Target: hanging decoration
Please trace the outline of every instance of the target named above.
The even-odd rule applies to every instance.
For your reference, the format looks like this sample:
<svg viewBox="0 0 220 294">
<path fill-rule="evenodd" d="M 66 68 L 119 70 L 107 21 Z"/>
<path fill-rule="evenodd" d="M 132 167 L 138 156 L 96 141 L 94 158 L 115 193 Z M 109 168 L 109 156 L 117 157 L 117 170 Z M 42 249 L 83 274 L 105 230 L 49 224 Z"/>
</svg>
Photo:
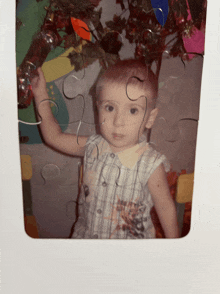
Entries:
<svg viewBox="0 0 220 294">
<path fill-rule="evenodd" d="M 71 65 L 74 65 L 76 71 L 84 68 L 98 59 L 102 67 L 105 69 L 119 58 L 119 52 L 123 44 L 120 35 L 125 31 L 125 37 L 131 43 L 136 43 L 135 55 L 134 57 L 141 60 L 150 66 L 155 62 L 157 67 L 155 75 L 159 76 L 160 69 L 162 58 L 180 57 L 184 61 L 188 61 L 199 54 L 203 54 L 206 12 L 206 0 L 168 0 L 169 7 L 166 22 L 162 25 L 158 22 L 156 8 L 152 8 L 152 0 L 116 0 L 116 4 L 120 4 L 122 11 L 120 16 L 114 15 L 113 20 L 107 21 L 104 28 L 100 21 L 102 9 L 96 10 L 101 0 L 49 0 L 50 6 L 46 7 L 47 13 L 39 33 L 34 38 L 28 52 L 18 70 L 18 104 L 19 108 L 26 108 L 30 105 L 32 98 L 32 94 L 30 80 L 36 73 L 36 69 L 43 64 L 49 52 L 58 46 L 61 46 L 67 49 L 73 47 L 73 51 L 68 54 Z M 123 17 L 123 13 L 128 10 L 130 15 L 127 19 Z M 17 30 L 21 26 L 21 22 L 17 18 Z M 35 0 L 39 2 L 43 0 Z"/>
<path fill-rule="evenodd" d="M 30 106 L 33 97 L 30 80 L 37 74 L 37 68 L 42 66 L 50 51 L 54 49 L 58 46 L 62 46 L 66 49 L 72 47 L 76 48 L 82 44 L 82 40 L 86 39 L 89 41 L 93 41 L 92 34 L 87 26 L 86 21 L 92 22 L 94 26 L 100 25 L 99 24 L 100 11 L 97 12 L 93 9 L 98 5 L 100 1 L 94 0 L 83 0 L 79 2 L 72 0 L 63 0 L 61 1 L 51 0 L 49 7 L 45 7 L 47 13 L 39 33 L 34 37 L 29 49 L 23 61 L 19 67 L 17 73 L 18 101 L 18 107 L 21 109 Z M 17 30 L 21 26 L 21 22 L 17 18 Z M 37 0 L 35 1 L 39 2 L 42 0 Z"/>
<path fill-rule="evenodd" d="M 71 20 L 72 26 L 77 35 L 81 37 L 83 39 L 90 41 L 92 41 L 92 34 L 91 34 L 89 29 L 85 22 L 84 22 L 79 19 L 77 19 L 73 17 L 71 17 Z"/>
<path fill-rule="evenodd" d="M 167 19 L 168 11 L 168 0 L 151 0 L 151 3 L 154 10 L 155 15 L 159 23 L 163 26 L 165 25 Z"/>
<path fill-rule="evenodd" d="M 166 22 L 163 26 L 160 24 L 155 16 L 155 8 L 152 8 L 150 1 L 134 0 L 128 1 L 130 14 L 125 26 L 126 36 L 130 43 L 136 43 L 135 57 L 144 61 L 146 64 L 151 65 L 155 61 L 157 65 L 157 77 L 159 74 L 162 57 L 164 56 L 168 58 L 178 56 L 183 60 L 190 60 L 189 55 L 192 52 L 187 52 L 184 46 L 183 38 L 191 38 L 196 27 L 204 31 L 206 12 L 206 0 L 197 0 L 200 4 L 201 8 L 199 14 L 195 15 L 194 19 L 189 19 L 188 16 L 190 12 L 186 0 L 169 0 L 169 10 Z M 118 21 L 121 22 L 121 18 L 114 23 L 114 27 Z M 188 0 L 191 4 L 193 0 Z M 197 54 L 202 52 L 193 52 Z"/>
<path fill-rule="evenodd" d="M 202 30 L 200 30 L 195 26 L 193 26 L 193 22 L 191 14 L 189 7 L 188 1 L 186 0 L 188 17 L 187 16 L 187 20 L 188 24 L 190 24 L 187 32 L 187 29 L 186 29 L 182 39 L 183 39 L 184 46 L 187 52 L 195 52 L 199 54 L 202 54 L 204 50 L 205 35 L 204 34 L 204 27 L 200 28 Z M 188 58 L 191 59 L 196 55 L 188 53 Z M 204 26 L 204 22 L 202 25 Z"/>
</svg>

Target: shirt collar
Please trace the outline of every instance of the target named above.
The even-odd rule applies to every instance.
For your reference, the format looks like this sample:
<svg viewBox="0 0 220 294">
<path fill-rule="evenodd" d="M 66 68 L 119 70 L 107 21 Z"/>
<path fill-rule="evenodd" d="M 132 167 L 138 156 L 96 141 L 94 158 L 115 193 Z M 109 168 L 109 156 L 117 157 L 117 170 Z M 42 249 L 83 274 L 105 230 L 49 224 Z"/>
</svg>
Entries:
<svg viewBox="0 0 220 294">
<path fill-rule="evenodd" d="M 134 167 L 137 162 L 139 158 L 148 148 L 148 144 L 144 135 L 143 134 L 139 141 L 139 143 L 132 147 L 117 153 L 112 152 L 112 151 L 107 141 L 103 138 L 97 146 L 98 147 L 94 149 L 91 156 L 94 158 L 102 155 L 106 153 L 113 153 L 117 155 L 122 165 L 130 169 Z"/>
</svg>

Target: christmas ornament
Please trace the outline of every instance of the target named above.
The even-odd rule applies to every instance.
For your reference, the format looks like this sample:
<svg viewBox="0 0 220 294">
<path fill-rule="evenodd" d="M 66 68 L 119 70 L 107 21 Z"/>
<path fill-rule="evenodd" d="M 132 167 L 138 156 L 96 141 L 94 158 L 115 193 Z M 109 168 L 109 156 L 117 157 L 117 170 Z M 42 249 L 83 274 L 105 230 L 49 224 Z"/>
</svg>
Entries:
<svg viewBox="0 0 220 294">
<path fill-rule="evenodd" d="M 196 53 L 200 54 L 204 52 L 204 50 L 205 36 L 203 32 L 197 28 L 198 27 L 193 26 L 193 22 L 190 10 L 188 1 L 186 0 L 187 5 L 188 9 L 187 8 L 188 15 L 187 20 L 190 25 L 186 26 L 184 33 L 182 40 L 183 39 L 184 46 L 187 52 L 190 53 Z M 188 54 L 188 58 L 191 59 L 196 55 L 194 54 Z"/>
<path fill-rule="evenodd" d="M 133 57 L 144 61 L 150 68 L 154 61 L 156 65 L 156 75 L 159 76 L 160 69 L 162 58 L 179 57 L 183 60 L 189 60 L 197 54 L 202 54 L 204 49 L 204 39 L 206 8 L 206 0 L 197 0 L 198 13 L 193 8 L 193 0 L 168 0 L 168 3 L 163 1 L 143 0 L 128 0 L 128 8 L 125 9 L 124 0 L 116 0 L 116 4 L 120 4 L 123 12 L 120 16 L 115 15 L 112 20 L 106 22 L 106 26 L 104 29 L 100 21 L 102 9 L 96 11 L 95 8 L 99 5 L 100 1 L 96 0 L 82 0 L 79 2 L 76 0 L 51 0 L 45 19 L 40 31 L 33 41 L 27 54 L 18 70 L 18 102 L 19 108 L 23 108 L 28 107 L 32 98 L 30 80 L 36 73 L 36 69 L 43 64 L 49 52 L 57 46 L 63 46 L 66 48 L 74 47 L 74 50 L 68 54 L 71 64 L 75 66 L 75 70 L 79 70 L 87 66 L 98 59 L 104 69 L 116 61 L 119 57 L 119 52 L 122 46 L 121 34 L 125 30 L 125 37 L 131 43 L 136 43 L 135 56 Z M 122 18 L 122 14 L 128 9 L 130 13 L 128 19 Z M 17 25 L 18 29 L 22 25 L 17 19 Z M 159 17 L 159 11 L 163 16 L 163 22 Z M 172 37 L 168 43 L 167 41 L 168 37 Z"/>
<path fill-rule="evenodd" d="M 164 26 L 166 22 L 168 14 L 169 7 L 168 0 L 151 0 L 152 7 L 154 8 L 154 12 L 157 19 L 162 26 Z"/>
<path fill-rule="evenodd" d="M 51 5 L 45 8 L 47 13 L 40 31 L 34 38 L 30 47 L 23 61 L 19 67 L 17 73 L 18 99 L 18 108 L 27 108 L 31 103 L 33 96 L 30 80 L 37 74 L 37 68 L 42 66 L 50 51 L 63 44 L 65 48 L 72 46 L 79 46 L 79 40 L 75 34 L 79 35 L 82 39 L 92 40 L 91 33 L 86 23 L 75 17 L 84 18 L 92 18 L 95 24 L 100 17 L 100 12 L 94 12 L 94 8 L 98 5 L 100 1 L 90 0 L 82 0 L 79 4 L 77 1 L 61 0 L 62 1 L 51 0 Z M 18 19 L 18 29 L 21 24 Z M 81 64 L 79 68 L 82 68 Z"/>
<path fill-rule="evenodd" d="M 35 38 L 24 60 L 20 66 L 17 73 L 18 98 L 18 108 L 25 108 L 29 106 L 33 97 L 30 81 L 33 77 L 37 75 L 37 67 L 41 67 L 47 56 L 50 51 L 62 42 L 59 36 L 55 31 L 50 30 L 46 30 L 40 32 Z"/>
</svg>

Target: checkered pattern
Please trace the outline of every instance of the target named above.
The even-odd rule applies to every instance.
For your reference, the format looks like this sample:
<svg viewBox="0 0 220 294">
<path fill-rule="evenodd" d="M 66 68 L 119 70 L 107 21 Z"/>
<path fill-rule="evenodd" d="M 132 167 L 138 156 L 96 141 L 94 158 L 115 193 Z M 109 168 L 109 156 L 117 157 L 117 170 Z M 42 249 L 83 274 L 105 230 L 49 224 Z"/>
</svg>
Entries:
<svg viewBox="0 0 220 294">
<path fill-rule="evenodd" d="M 87 140 L 86 151 L 84 161 L 84 175 L 82 188 L 79 200 L 79 217 L 74 230 L 72 238 L 81 238 L 90 239 L 94 238 L 101 239 L 124 239 L 155 238 L 155 231 L 151 220 L 150 213 L 153 203 L 147 185 L 148 179 L 158 166 L 163 163 L 167 172 L 169 169 L 169 164 L 165 156 L 160 154 L 144 141 L 139 144 L 140 147 L 147 147 L 143 153 L 141 154 L 132 168 L 124 166 L 121 161 L 123 154 L 113 153 L 105 140 L 99 135 L 93 135 Z"/>
</svg>

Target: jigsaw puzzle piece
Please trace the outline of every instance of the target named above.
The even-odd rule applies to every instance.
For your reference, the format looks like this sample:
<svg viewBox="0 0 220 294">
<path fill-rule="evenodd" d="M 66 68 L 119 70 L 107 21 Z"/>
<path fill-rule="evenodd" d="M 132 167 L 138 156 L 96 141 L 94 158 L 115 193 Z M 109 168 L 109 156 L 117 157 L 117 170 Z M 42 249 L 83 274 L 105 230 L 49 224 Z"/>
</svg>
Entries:
<svg viewBox="0 0 220 294">
<path fill-rule="evenodd" d="M 161 134 L 163 138 L 165 141 L 173 143 L 179 140 L 180 140 L 180 131 L 177 123 L 175 123 L 171 125 L 170 126 L 164 118 L 163 123 L 163 127 L 161 129 Z"/>
<path fill-rule="evenodd" d="M 121 171 L 119 167 L 115 164 L 106 164 L 105 166 L 104 164 L 100 174 L 100 185 L 102 185 L 104 187 L 108 185 L 112 185 L 113 186 L 118 184 L 118 179 L 119 181 Z"/>
<path fill-rule="evenodd" d="M 61 172 L 60 177 L 60 183 L 59 185 L 63 187 L 66 186 L 71 186 L 78 185 L 80 177 L 80 166 L 82 165 L 81 158 L 76 157 L 75 159 L 75 157 L 67 160 L 66 161 L 64 166 L 60 167 Z"/>
<path fill-rule="evenodd" d="M 188 142 L 195 141 L 197 137 L 198 121 L 199 120 L 193 119 L 189 119 L 185 118 L 187 119 L 182 119 L 178 121 L 178 127 L 180 132 L 181 140 L 188 141 Z"/>
<path fill-rule="evenodd" d="M 74 110 L 71 112 L 74 112 L 74 120 L 69 122 L 67 132 L 70 133 L 76 134 L 77 138 L 77 144 L 78 142 L 78 137 L 81 135 L 85 135 L 86 131 L 87 132 L 91 133 L 91 130 L 94 129 L 96 124 L 93 122 L 87 122 L 84 120 L 88 120 L 88 108 L 86 108 L 86 105 L 85 98 L 83 95 L 79 94 L 72 100 L 72 103 L 71 108 Z M 89 109 L 90 113 L 89 117 L 90 115 L 91 117 L 91 109 Z M 87 110 L 87 113 L 84 112 Z M 60 124 L 61 126 L 63 125 L 61 124 Z"/>
<path fill-rule="evenodd" d="M 87 170 L 87 173 L 83 177 L 82 189 L 84 190 L 85 200 L 81 199 L 81 202 L 78 204 L 83 204 L 83 201 L 86 201 L 88 203 L 94 200 L 94 196 L 98 187 L 98 190 L 108 188 L 106 189 L 113 189 L 118 188 L 117 192 L 117 196 L 120 200 L 120 195 L 122 191 L 129 196 L 131 193 L 131 198 L 133 197 L 131 192 L 135 184 L 135 188 L 138 192 L 138 199 L 135 199 L 138 201 L 143 198 L 144 190 L 138 176 L 138 172 L 136 169 L 136 178 L 135 182 L 136 183 L 132 182 L 133 178 L 133 173 L 134 172 L 130 171 L 131 175 L 129 174 L 129 170 L 122 167 L 120 167 L 116 164 L 104 164 L 98 179 L 97 174 L 94 170 Z"/>
<path fill-rule="evenodd" d="M 162 84 L 163 82 L 163 87 L 166 87 L 166 83 L 168 82 L 172 83 L 173 82 L 177 79 L 180 79 L 184 77 L 185 73 L 185 66 L 181 60 L 180 58 L 176 58 L 168 59 L 164 58 L 162 62 L 162 65 L 160 70 L 159 81 L 159 86 L 161 82 Z"/>
<path fill-rule="evenodd" d="M 164 141 L 171 143 L 173 143 L 181 140 L 194 141 L 196 140 L 197 133 L 198 121 L 197 119 L 190 118 L 186 118 L 180 119 L 176 121 L 173 121 L 173 123 L 167 122 L 167 120 L 162 117 L 160 117 L 161 123 L 161 135 Z"/>
<path fill-rule="evenodd" d="M 160 111 L 152 129 L 151 139 L 155 144 L 156 149 L 167 156 L 172 165 L 173 169 L 179 173 L 182 169 L 186 169 L 188 173 L 194 171 L 195 151 L 195 144 L 197 136 L 197 131 L 199 115 L 199 108 L 202 70 L 203 58 L 199 56 L 190 61 L 186 61 L 184 66 L 180 58 L 163 59 L 161 67 L 161 72 L 159 78 L 159 88 L 157 102 L 157 106 Z"/>
<path fill-rule="evenodd" d="M 69 127 L 72 128 L 72 124 L 76 125 L 73 128 L 75 133 L 77 131 L 76 124 L 80 124 L 80 128 L 83 134 L 87 133 L 86 128 L 90 129 L 95 127 L 93 111 L 92 113 L 91 111 L 94 107 L 93 99 L 90 94 L 91 88 L 94 84 L 96 80 L 99 70 L 100 72 L 100 67 L 99 62 L 95 62 L 79 72 L 73 71 L 66 77 L 64 79 L 57 82 L 58 87 L 61 89 L 66 99 L 65 101 L 69 112 L 70 118 Z"/>
<path fill-rule="evenodd" d="M 42 118 L 40 114 L 40 108 L 45 106 L 42 105 L 49 103 L 47 102 L 49 102 L 51 109 L 52 112 L 55 117 L 57 118 L 59 110 L 59 106 L 58 106 L 57 102 L 53 101 L 55 100 L 50 99 L 46 99 L 41 101 L 37 110 L 37 112 L 40 118 L 40 121 L 38 123 L 39 125 L 42 121 Z M 59 124 L 58 121 L 57 123 Z"/>
<path fill-rule="evenodd" d="M 83 89 L 84 88 L 79 88 L 80 83 L 77 83 L 77 81 L 80 81 L 84 79 L 86 74 L 86 68 L 84 67 L 83 66 L 82 70 L 74 70 L 63 79 L 63 93 L 67 99 L 68 97 L 69 99 L 74 98 L 73 94 L 71 93 L 65 92 L 68 91 L 68 87 L 65 86 L 73 84 L 73 86 L 69 88 L 72 90 L 74 86 L 78 86 L 79 94 L 82 93 Z M 82 65 L 85 64 L 83 54 L 79 53 L 76 53 L 80 60 L 81 61 L 77 61 Z"/>
<path fill-rule="evenodd" d="M 20 109 L 18 110 L 19 124 L 19 129 L 22 137 L 23 136 L 28 136 L 29 138 L 27 144 L 41 144 L 42 142 L 37 126 L 41 123 L 41 120 L 39 121 L 36 120 L 36 117 L 33 100 L 31 104 L 27 109 Z M 69 119 L 68 111 L 65 103 L 61 93 L 60 91 L 54 82 L 49 82 L 51 83 L 47 83 L 47 88 L 48 94 L 50 98 L 52 110 L 55 115 L 58 122 L 61 127 L 62 131 L 66 130 L 68 125 Z M 44 103 L 46 102 L 42 102 L 42 104 Z"/>
<path fill-rule="evenodd" d="M 44 183 L 44 184 L 49 183 L 52 179 L 52 181 L 57 180 L 59 179 L 60 175 L 60 168 L 55 164 L 47 164 L 42 168 L 41 173 L 41 175 L 43 178 L 45 182 Z"/>
<path fill-rule="evenodd" d="M 107 186 L 115 186 L 115 185 L 122 188 L 122 187 L 126 186 L 126 189 L 131 189 L 131 188 L 134 184 L 131 179 L 131 178 L 134 172 L 136 174 L 136 178 L 135 183 L 140 191 L 143 192 L 143 188 L 141 184 L 141 182 L 139 178 L 139 166 L 137 165 L 133 171 L 132 167 L 136 164 L 132 165 L 132 158 L 130 158 L 130 161 L 125 159 L 124 163 L 125 165 L 130 164 L 129 168 L 124 167 L 126 166 L 120 165 L 120 166 L 116 163 L 105 163 L 105 158 L 103 158 L 103 166 L 101 171 L 100 172 L 100 178 L 96 180 L 96 175 L 92 170 L 91 168 L 95 160 L 97 160 L 99 156 L 99 154 L 97 151 L 96 157 L 92 157 L 92 161 L 89 156 L 85 163 L 87 167 L 87 169 L 91 171 L 85 180 L 87 183 L 87 185 L 97 185 L 96 183 L 98 182 L 100 186 L 106 187 Z M 115 157 L 115 154 L 111 153 L 109 157 Z M 95 187 L 92 188 L 95 189 Z"/>
<path fill-rule="evenodd" d="M 145 81 L 136 76 L 133 76 L 129 78 L 126 84 L 126 94 L 129 100 L 133 101 L 137 101 L 138 99 L 142 97 L 147 98 L 144 89 L 142 89 L 142 85 L 141 84 Z"/>
<path fill-rule="evenodd" d="M 58 185 L 56 185 L 55 177 L 53 181 L 52 179 L 43 186 L 36 186 L 32 189 L 33 203 L 33 212 L 36 218 L 38 226 L 40 238 L 68 238 L 72 225 L 73 225 L 75 210 L 71 213 L 70 208 L 74 209 L 75 200 L 77 199 L 78 191 L 78 185 L 73 186 L 69 187 L 61 187 Z"/>
</svg>

